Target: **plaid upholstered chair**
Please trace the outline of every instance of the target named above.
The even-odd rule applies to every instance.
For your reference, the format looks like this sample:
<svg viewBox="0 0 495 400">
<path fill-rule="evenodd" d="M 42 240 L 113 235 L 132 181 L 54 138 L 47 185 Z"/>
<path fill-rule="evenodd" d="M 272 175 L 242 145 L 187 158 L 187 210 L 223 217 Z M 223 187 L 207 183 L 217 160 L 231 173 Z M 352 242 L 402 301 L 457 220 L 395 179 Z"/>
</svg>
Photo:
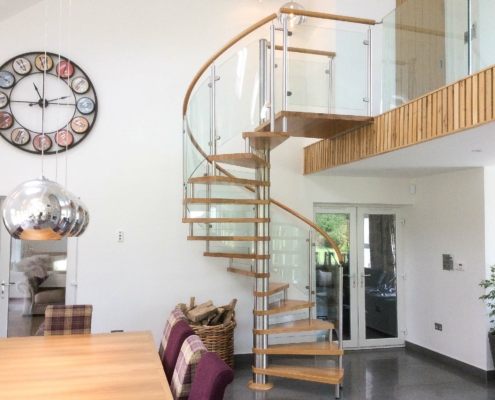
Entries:
<svg viewBox="0 0 495 400">
<path fill-rule="evenodd" d="M 170 332 L 169 337 L 165 351 L 162 354 L 161 359 L 165 374 L 170 385 L 181 348 L 185 340 L 190 336 L 194 335 L 194 331 L 184 320 L 180 320 L 173 326 Z"/>
<path fill-rule="evenodd" d="M 61 305 L 55 306 L 51 305 L 46 307 L 44 326 L 44 336 L 57 335 L 87 334 L 91 333 L 92 305 Z"/>
<path fill-rule="evenodd" d="M 223 400 L 225 389 L 234 380 L 234 372 L 215 352 L 208 352 L 203 354 L 198 364 L 195 377 L 194 378 L 189 396 L 189 400 Z"/>
<path fill-rule="evenodd" d="M 159 351 L 159 355 L 163 363 L 163 357 L 172 328 L 177 322 L 181 320 L 187 322 L 187 319 L 183 313 L 179 310 L 174 309 L 169 315 L 167 319 L 160 344 Z"/>
<path fill-rule="evenodd" d="M 174 400 L 188 400 L 191 389 L 191 385 L 195 377 L 197 366 L 203 354 L 207 352 L 206 348 L 200 338 L 196 335 L 192 335 L 187 338 L 182 345 L 172 378 L 171 385 L 171 389 Z"/>
</svg>

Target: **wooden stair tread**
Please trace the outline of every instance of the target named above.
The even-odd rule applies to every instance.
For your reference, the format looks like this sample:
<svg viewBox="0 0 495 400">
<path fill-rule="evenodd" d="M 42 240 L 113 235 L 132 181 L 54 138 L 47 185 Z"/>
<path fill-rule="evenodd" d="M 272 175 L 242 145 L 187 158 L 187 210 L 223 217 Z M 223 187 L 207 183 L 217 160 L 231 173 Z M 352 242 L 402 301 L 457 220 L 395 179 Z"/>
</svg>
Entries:
<svg viewBox="0 0 495 400">
<path fill-rule="evenodd" d="M 210 257 L 232 258 L 243 259 L 269 259 L 270 255 L 245 254 L 237 253 L 227 253 L 209 252 L 205 252 L 203 256 Z"/>
<path fill-rule="evenodd" d="M 344 375 L 344 369 L 332 368 L 304 367 L 298 366 L 270 365 L 267 369 L 256 368 L 252 368 L 253 372 L 270 376 L 275 376 L 301 380 L 324 383 L 337 385 L 343 381 Z"/>
<path fill-rule="evenodd" d="M 266 223 L 270 222 L 270 218 L 183 218 L 182 221 L 184 223 Z"/>
<path fill-rule="evenodd" d="M 268 345 L 268 349 L 259 349 L 253 348 L 253 353 L 258 354 L 287 355 L 341 355 L 345 352 L 340 349 L 337 343 L 324 341 L 322 342 L 312 342 L 292 343 L 286 344 Z"/>
<path fill-rule="evenodd" d="M 251 153 L 232 153 L 234 154 L 229 154 L 213 155 L 208 157 L 209 162 L 216 161 L 217 163 L 221 163 L 243 167 L 248 168 L 254 168 L 265 167 L 270 168 L 270 164 L 261 158 Z"/>
<path fill-rule="evenodd" d="M 268 310 L 264 311 L 253 311 L 254 315 L 271 315 L 279 313 L 301 309 L 313 307 L 315 306 L 315 303 L 302 300 L 296 300 L 282 299 L 284 300 L 277 301 L 269 304 Z"/>
<path fill-rule="evenodd" d="M 201 184 L 224 185 L 250 186 L 270 186 L 270 182 L 266 181 L 253 180 L 222 176 L 205 176 L 201 177 L 190 178 L 187 183 L 196 184 Z"/>
<path fill-rule="evenodd" d="M 279 132 L 245 132 L 241 135 L 245 139 L 249 138 L 251 147 L 257 150 L 273 150 L 281 144 L 291 136 L 287 133 Z"/>
<path fill-rule="evenodd" d="M 267 236 L 261 236 L 263 237 L 255 236 L 188 236 L 187 239 L 190 240 L 216 241 L 269 241 L 271 237 Z"/>
<path fill-rule="evenodd" d="M 333 324 L 329 322 L 316 319 L 304 319 L 302 320 L 293 321 L 282 323 L 269 325 L 268 329 L 264 330 L 258 329 L 253 329 L 253 334 L 273 334 L 278 333 L 297 332 L 308 331 L 325 330 L 329 330 L 334 328 Z"/>
<path fill-rule="evenodd" d="M 218 198 L 190 198 L 182 200 L 184 204 L 240 204 L 244 205 L 269 204 L 270 202 L 269 200 L 247 199 L 240 199 Z"/>
<path fill-rule="evenodd" d="M 247 276 L 258 278 L 269 278 L 271 274 L 267 273 L 257 273 L 241 269 L 229 267 L 227 270 L 228 272 L 235 273 Z"/>
<path fill-rule="evenodd" d="M 253 292 L 253 295 L 257 297 L 268 296 L 270 296 L 277 293 L 289 288 L 290 285 L 287 283 L 269 283 L 269 288 L 268 292 Z"/>
<path fill-rule="evenodd" d="M 329 139 L 336 136 L 358 128 L 362 126 L 370 124 L 374 121 L 373 117 L 358 116 L 352 115 L 330 114 L 311 113 L 305 112 L 283 111 L 275 114 L 275 131 L 282 130 L 282 120 L 284 116 L 287 117 L 287 127 L 288 132 L 291 137 L 300 137 L 324 139 Z M 268 121 L 257 127 L 256 131 L 263 131 L 268 132 L 270 129 L 270 122 Z"/>
</svg>

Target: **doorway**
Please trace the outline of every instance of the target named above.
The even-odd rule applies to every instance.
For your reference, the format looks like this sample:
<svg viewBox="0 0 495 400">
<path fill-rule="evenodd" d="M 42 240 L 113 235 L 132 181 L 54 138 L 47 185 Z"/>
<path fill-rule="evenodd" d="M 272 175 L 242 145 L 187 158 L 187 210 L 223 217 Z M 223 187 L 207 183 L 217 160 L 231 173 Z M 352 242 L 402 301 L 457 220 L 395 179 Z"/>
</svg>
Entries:
<svg viewBox="0 0 495 400">
<path fill-rule="evenodd" d="M 343 256 L 343 337 L 345 348 L 357 348 L 391 346 L 404 345 L 403 318 L 403 276 L 401 259 L 402 221 L 399 207 L 339 207 L 327 205 L 317 205 L 314 210 L 314 220 L 336 243 Z M 316 307 L 316 318 L 327 319 L 330 299 L 325 298 L 326 292 L 323 288 L 325 274 L 337 261 L 335 254 L 316 244 L 315 253 Z"/>
<path fill-rule="evenodd" d="M 5 228 L 4 224 L 0 222 L 0 337 L 19 337 L 35 335 L 44 318 L 45 309 L 49 305 L 61 305 L 66 304 L 67 239 L 52 241 L 36 241 L 13 239 Z M 0 209 L 5 198 L 0 196 Z"/>
</svg>

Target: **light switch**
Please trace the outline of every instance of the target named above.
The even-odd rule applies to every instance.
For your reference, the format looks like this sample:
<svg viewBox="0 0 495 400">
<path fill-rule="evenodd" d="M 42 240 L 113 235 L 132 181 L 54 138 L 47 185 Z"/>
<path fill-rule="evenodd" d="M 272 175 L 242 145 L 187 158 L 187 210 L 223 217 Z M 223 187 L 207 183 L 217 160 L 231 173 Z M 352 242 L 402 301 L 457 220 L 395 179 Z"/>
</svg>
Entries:
<svg viewBox="0 0 495 400">
<path fill-rule="evenodd" d="M 456 265 L 455 269 L 459 271 L 464 271 L 466 270 L 466 266 L 464 262 L 457 262 Z"/>
</svg>

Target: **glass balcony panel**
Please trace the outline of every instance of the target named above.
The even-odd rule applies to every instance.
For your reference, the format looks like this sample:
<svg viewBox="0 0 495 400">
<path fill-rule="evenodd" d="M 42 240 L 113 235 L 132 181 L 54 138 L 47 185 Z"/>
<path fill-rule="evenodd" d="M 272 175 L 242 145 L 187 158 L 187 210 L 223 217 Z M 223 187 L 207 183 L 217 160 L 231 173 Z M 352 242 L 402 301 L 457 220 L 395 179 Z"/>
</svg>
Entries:
<svg viewBox="0 0 495 400">
<path fill-rule="evenodd" d="M 292 34 L 288 39 L 288 46 L 292 49 L 288 53 L 288 88 L 287 109 L 291 111 L 364 115 L 367 109 L 367 103 L 362 100 L 367 96 L 367 47 L 364 43 L 367 37 L 364 32 L 345 31 L 305 25 L 293 27 Z M 283 65 L 282 50 L 276 50 L 276 96 L 275 109 L 278 113 L 282 108 L 282 73 Z M 277 45 L 282 46 L 282 37 L 280 34 L 277 38 Z M 332 73 L 330 82 L 330 69 Z"/>
<path fill-rule="evenodd" d="M 451 0 L 440 1 L 422 0 L 407 0 L 383 19 L 382 112 L 387 111 L 462 78 L 468 75 L 468 47 L 465 35 L 468 26 L 467 1 Z M 476 65 L 481 66 L 482 62 L 478 60 Z M 473 49 L 477 47 L 473 40 Z"/>
<path fill-rule="evenodd" d="M 479 0 L 472 0 L 472 34 L 473 38 L 472 41 L 473 55 L 472 59 L 473 65 L 473 73 L 479 71 L 495 64 L 495 50 L 493 44 L 495 41 L 495 32 L 493 28 L 493 18 L 495 15 L 495 2 Z"/>
</svg>

